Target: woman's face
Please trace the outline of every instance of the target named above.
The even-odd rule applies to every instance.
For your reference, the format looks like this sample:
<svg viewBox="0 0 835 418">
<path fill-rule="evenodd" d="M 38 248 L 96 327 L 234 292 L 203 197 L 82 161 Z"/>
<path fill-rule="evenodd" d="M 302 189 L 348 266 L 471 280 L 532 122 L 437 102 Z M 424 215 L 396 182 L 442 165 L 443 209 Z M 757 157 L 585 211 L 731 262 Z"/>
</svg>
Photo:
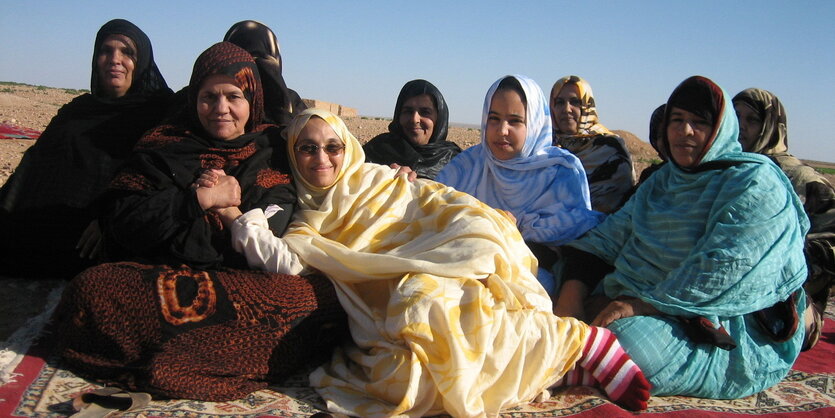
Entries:
<svg viewBox="0 0 835 418">
<path fill-rule="evenodd" d="M 551 110 L 555 118 L 560 133 L 567 134 L 577 134 L 581 115 L 581 109 L 582 103 L 579 88 L 575 83 L 570 83 L 563 86 L 563 87 L 554 99 Z"/>
<path fill-rule="evenodd" d="M 519 94 L 512 90 L 499 90 L 493 95 L 488 116 L 485 135 L 488 148 L 498 160 L 507 160 L 518 156 L 524 147 L 526 136 L 526 108 Z"/>
<path fill-rule="evenodd" d="M 243 92 L 235 83 L 235 79 L 230 76 L 218 74 L 207 77 L 202 84 L 197 96 L 197 114 L 203 128 L 214 138 L 224 140 L 234 140 L 245 133 L 245 127 L 250 115 L 250 105 Z"/>
<path fill-rule="evenodd" d="M 740 102 L 734 105 L 735 110 L 739 121 L 739 140 L 744 151 L 751 151 L 758 140 L 763 128 L 763 121 L 755 110 L 745 103 Z"/>
<path fill-rule="evenodd" d="M 344 144 L 334 130 L 322 119 L 318 117 L 311 117 L 299 134 L 294 147 L 294 152 L 297 168 L 300 174 L 309 184 L 319 187 L 328 187 L 334 184 L 343 164 L 344 158 Z"/>
<path fill-rule="evenodd" d="M 124 96 L 130 88 L 132 84 L 134 70 L 137 59 L 137 49 L 134 42 L 126 36 L 118 34 L 113 34 L 106 37 L 100 46 L 97 55 L 97 66 L 99 87 L 107 97 L 116 98 Z"/>
<path fill-rule="evenodd" d="M 669 152 L 672 159 L 681 166 L 687 168 L 691 168 L 697 165 L 700 160 L 706 145 L 713 131 L 713 127 L 711 122 L 691 112 L 673 106 L 667 128 L 667 135 L 670 148 Z"/>
<path fill-rule="evenodd" d="M 427 94 L 411 97 L 404 102 L 399 116 L 399 122 L 403 130 L 404 135 L 415 145 L 424 145 L 428 143 L 433 133 L 434 125 L 437 120 L 437 111 L 431 97 Z"/>
</svg>

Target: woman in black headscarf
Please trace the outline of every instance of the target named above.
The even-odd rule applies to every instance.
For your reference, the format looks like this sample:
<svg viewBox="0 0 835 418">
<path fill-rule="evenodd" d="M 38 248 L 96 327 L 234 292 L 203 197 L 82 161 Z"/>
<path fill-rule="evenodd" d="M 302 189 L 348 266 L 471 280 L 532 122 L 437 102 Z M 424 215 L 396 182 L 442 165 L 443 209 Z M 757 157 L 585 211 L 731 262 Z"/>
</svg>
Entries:
<svg viewBox="0 0 835 418">
<path fill-rule="evenodd" d="M 288 124 L 292 117 L 307 107 L 295 91 L 287 87 L 282 75 L 282 62 L 278 40 L 273 31 L 265 25 L 259 22 L 251 20 L 246 20 L 234 24 L 226 33 L 223 40 L 230 42 L 244 49 L 252 55 L 258 67 L 264 91 L 265 109 L 267 118 L 273 122 L 282 126 Z"/>
<path fill-rule="evenodd" d="M 448 127 L 448 111 L 446 103 L 440 91 L 432 84 L 425 80 L 419 79 L 407 82 L 403 87 L 397 99 L 393 118 L 388 128 L 389 132 L 378 135 L 363 146 L 366 157 L 366 161 L 385 165 L 395 164 L 409 167 L 416 172 L 418 177 L 423 178 L 434 179 L 438 173 L 450 160 L 461 152 L 460 147 L 454 143 L 446 140 Z"/>
<path fill-rule="evenodd" d="M 304 277 L 248 270 L 246 260 L 232 248 L 230 237 L 215 210 L 234 206 L 246 211 L 257 208 L 271 214 L 264 227 L 280 235 L 288 224 L 296 198 L 279 128 L 263 122 L 263 96 L 257 66 L 248 52 L 226 41 L 207 49 L 196 61 L 188 90 L 188 109 L 178 118 L 154 129 L 140 139 L 134 153 L 102 199 L 107 201 L 103 228 L 109 253 L 115 249 L 132 262 L 107 263 L 85 270 L 68 284 L 54 317 L 58 350 L 65 364 L 79 374 L 162 396 L 216 401 L 236 399 L 283 378 L 327 354 L 346 333 L 345 314 L 328 279 L 321 276 Z M 194 181 L 208 170 L 222 171 L 225 175 L 212 187 L 193 187 Z"/>
<path fill-rule="evenodd" d="M 108 184 L 142 134 L 162 120 L 171 92 L 155 64 L 150 40 L 137 26 L 125 20 L 115 18 L 102 26 L 96 36 L 92 62 L 91 93 L 82 95 L 62 107 L 37 141 L 25 154 L 15 172 L 0 191 L 0 269 L 0 274 L 12 276 L 69 278 L 93 262 L 86 256 L 92 254 L 99 241 L 97 213 L 93 203 Z"/>
</svg>

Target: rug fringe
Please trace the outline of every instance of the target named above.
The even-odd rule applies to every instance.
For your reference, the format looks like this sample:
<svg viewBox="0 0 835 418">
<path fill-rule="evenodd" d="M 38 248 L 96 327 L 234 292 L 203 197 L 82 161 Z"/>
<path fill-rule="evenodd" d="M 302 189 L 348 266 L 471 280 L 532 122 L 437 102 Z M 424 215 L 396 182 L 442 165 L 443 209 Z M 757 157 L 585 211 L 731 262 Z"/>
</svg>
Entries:
<svg viewBox="0 0 835 418">
<path fill-rule="evenodd" d="M 0 386 L 10 383 L 15 382 L 15 378 L 20 375 L 14 371 L 25 355 L 29 348 L 41 334 L 44 327 L 49 321 L 53 312 L 59 301 L 65 285 L 63 284 L 51 290 L 48 296 L 44 311 L 37 315 L 27 320 L 25 324 L 15 331 L 6 341 L 0 342 Z"/>
</svg>

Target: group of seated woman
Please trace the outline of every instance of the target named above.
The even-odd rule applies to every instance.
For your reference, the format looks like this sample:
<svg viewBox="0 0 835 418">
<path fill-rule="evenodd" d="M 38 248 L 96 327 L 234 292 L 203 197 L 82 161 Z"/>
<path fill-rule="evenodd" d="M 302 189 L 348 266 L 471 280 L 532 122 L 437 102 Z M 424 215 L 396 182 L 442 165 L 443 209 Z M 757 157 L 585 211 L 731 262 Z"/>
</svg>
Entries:
<svg viewBox="0 0 835 418">
<path fill-rule="evenodd" d="M 807 334 L 801 319 L 807 306 L 807 260 L 826 281 L 832 269 L 830 236 L 823 220 L 810 236 L 806 211 L 829 209 L 828 183 L 807 179 L 796 188 L 771 159 L 742 150 L 736 113 L 728 95 L 711 80 L 694 75 L 675 88 L 657 121 L 657 145 L 667 160 L 633 192 L 631 160 L 622 140 L 598 123 L 590 86 L 576 75 L 557 81 L 548 100 L 535 81 L 520 75 L 500 77 L 485 94 L 480 144 L 463 151 L 447 140 L 448 110 L 440 91 L 424 79 L 411 81 L 402 88 L 388 132 L 362 146 L 337 115 L 318 109 L 302 110 L 281 79 L 277 40 L 267 27 L 249 20 L 232 27 L 224 40 L 199 55 L 188 84 L 163 122 L 158 119 L 133 137 L 133 146 L 90 193 L 86 223 L 95 222 L 101 264 L 83 270 L 68 285 L 54 315 L 56 348 L 67 366 L 83 376 L 160 396 L 212 400 L 236 399 L 295 373 L 312 370 L 308 379 L 332 411 L 353 416 L 491 415 L 565 385 L 596 385 L 625 409 L 645 410 L 650 395 L 683 395 L 725 399 L 747 396 L 775 384 L 789 372 Z M 149 49 L 134 48 L 138 29 L 123 20 L 103 26 L 94 52 L 94 99 L 100 100 L 101 77 L 115 78 L 117 71 L 96 63 L 102 55 L 115 54 L 107 39 L 116 36 L 132 70 L 146 59 L 164 88 Z M 785 119 L 760 130 L 781 167 L 792 166 L 785 149 Z"/>
</svg>

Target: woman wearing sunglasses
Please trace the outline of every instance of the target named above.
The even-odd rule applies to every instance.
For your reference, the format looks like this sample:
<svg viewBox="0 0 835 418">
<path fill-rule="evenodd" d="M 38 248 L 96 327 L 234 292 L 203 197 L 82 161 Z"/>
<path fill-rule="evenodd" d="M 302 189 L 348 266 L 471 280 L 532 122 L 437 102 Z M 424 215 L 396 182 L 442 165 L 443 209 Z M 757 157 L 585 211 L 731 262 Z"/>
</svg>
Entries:
<svg viewBox="0 0 835 418">
<path fill-rule="evenodd" d="M 309 381 L 334 412 L 355 416 L 419 416 L 446 413 L 456 416 L 494 415 L 514 405 L 530 401 L 553 385 L 598 382 L 612 400 L 630 409 L 646 409 L 649 386 L 637 365 L 624 353 L 613 333 L 552 314 L 550 298 L 536 279 L 536 261 L 509 215 L 443 184 L 421 178 L 410 183 L 405 175 L 393 176 L 393 168 L 366 162 L 362 146 L 336 115 L 320 109 L 306 109 L 292 121 L 285 132 L 298 198 L 298 209 L 281 239 L 268 231 L 269 214 L 258 207 L 245 213 L 215 209 L 231 232 L 234 247 L 246 255 L 251 267 L 282 273 L 298 273 L 301 268 L 320 272 L 331 278 L 348 319 L 351 336 L 334 353 L 329 363 L 313 371 Z"/>
</svg>

